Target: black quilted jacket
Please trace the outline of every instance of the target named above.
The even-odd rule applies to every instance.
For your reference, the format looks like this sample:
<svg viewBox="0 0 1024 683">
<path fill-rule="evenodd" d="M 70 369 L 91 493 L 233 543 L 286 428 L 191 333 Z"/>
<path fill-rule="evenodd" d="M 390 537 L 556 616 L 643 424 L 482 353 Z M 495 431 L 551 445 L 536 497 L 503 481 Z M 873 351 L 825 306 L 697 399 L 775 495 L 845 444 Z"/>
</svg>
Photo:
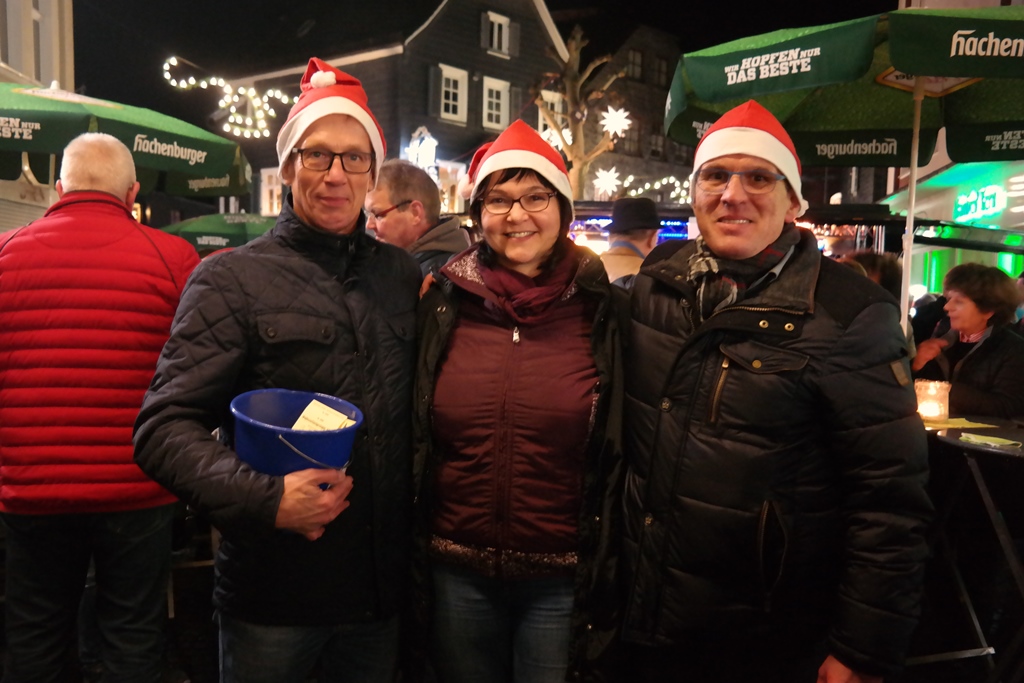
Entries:
<svg viewBox="0 0 1024 683">
<path fill-rule="evenodd" d="M 420 273 L 413 259 L 400 249 L 377 242 L 365 234 L 362 222 L 351 236 L 334 235 L 307 227 L 288 205 L 270 232 L 245 246 L 209 259 L 197 268 L 187 286 L 135 428 L 136 460 L 145 472 L 206 515 L 224 534 L 216 562 L 215 606 L 226 613 L 252 622 L 291 625 L 343 623 L 387 617 L 400 609 L 406 584 L 410 538 L 412 385 L 415 349 L 415 312 Z M 231 442 L 230 399 L 244 391 L 270 387 L 322 392 L 352 401 L 364 414 L 348 470 L 355 482 L 348 507 L 315 543 L 273 527 L 284 480 L 255 472 L 210 433 L 219 426 L 224 443 Z"/>
<path fill-rule="evenodd" d="M 694 327 L 694 290 L 685 277 L 692 244 L 665 245 L 648 257 L 633 288 L 631 342 L 627 356 L 624 450 L 628 467 L 625 487 L 627 603 L 623 631 L 625 639 L 650 645 L 684 644 L 696 633 L 792 633 L 784 626 L 799 626 L 827 637 L 830 652 L 853 670 L 885 675 L 899 668 L 916 621 L 926 555 L 925 531 L 932 509 L 924 490 L 927 468 L 926 436 L 918 415 L 897 305 L 890 295 L 861 276 L 821 256 L 808 231 L 774 283 Z"/>
</svg>

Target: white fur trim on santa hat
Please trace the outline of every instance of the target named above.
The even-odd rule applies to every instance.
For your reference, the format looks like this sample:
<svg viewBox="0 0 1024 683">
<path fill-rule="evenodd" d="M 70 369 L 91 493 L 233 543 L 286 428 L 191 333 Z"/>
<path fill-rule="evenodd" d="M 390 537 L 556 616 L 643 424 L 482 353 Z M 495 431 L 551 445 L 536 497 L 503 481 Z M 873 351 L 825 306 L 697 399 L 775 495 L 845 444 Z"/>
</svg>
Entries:
<svg viewBox="0 0 1024 683">
<path fill-rule="evenodd" d="M 774 164 L 786 178 L 798 198 L 801 207 L 798 216 L 803 214 L 809 206 L 801 191 L 801 179 L 796 158 L 786 145 L 777 138 L 764 130 L 748 127 L 734 126 L 713 131 L 701 140 L 695 154 L 694 163 L 694 178 L 690 178 L 692 188 L 696 173 L 706 163 L 720 157 L 733 154 L 740 154 L 759 157 Z"/>
<path fill-rule="evenodd" d="M 520 149 L 512 149 L 493 153 L 482 162 L 475 179 L 471 196 L 474 200 L 484 188 L 487 176 L 494 172 L 512 168 L 523 168 L 532 170 L 550 182 L 558 192 L 568 199 L 571 206 L 573 201 L 573 195 L 568 176 L 553 163 L 542 155 L 531 151 Z"/>
<path fill-rule="evenodd" d="M 277 141 L 277 151 L 279 159 L 279 171 L 282 175 L 293 149 L 297 147 L 308 127 L 321 118 L 334 114 L 343 114 L 351 116 L 359 122 L 367 132 L 375 158 L 372 174 L 375 186 L 378 170 L 384 159 L 384 145 L 376 125 L 371 117 L 361 106 L 344 97 L 334 96 L 320 99 L 310 103 L 290 118 L 280 130 Z"/>
</svg>

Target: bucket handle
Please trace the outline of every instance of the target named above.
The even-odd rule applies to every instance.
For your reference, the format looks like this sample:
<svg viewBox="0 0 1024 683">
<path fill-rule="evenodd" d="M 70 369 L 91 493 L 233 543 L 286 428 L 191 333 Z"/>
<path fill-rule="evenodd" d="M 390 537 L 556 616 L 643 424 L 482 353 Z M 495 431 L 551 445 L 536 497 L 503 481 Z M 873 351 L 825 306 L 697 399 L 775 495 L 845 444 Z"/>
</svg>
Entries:
<svg viewBox="0 0 1024 683">
<path fill-rule="evenodd" d="M 304 453 L 284 438 L 283 434 L 278 434 L 277 437 L 282 442 L 297 455 L 319 468 L 326 469 L 342 470 L 343 472 L 347 467 L 347 462 L 345 466 L 338 468 L 319 461 L 311 457 Z"/>
</svg>

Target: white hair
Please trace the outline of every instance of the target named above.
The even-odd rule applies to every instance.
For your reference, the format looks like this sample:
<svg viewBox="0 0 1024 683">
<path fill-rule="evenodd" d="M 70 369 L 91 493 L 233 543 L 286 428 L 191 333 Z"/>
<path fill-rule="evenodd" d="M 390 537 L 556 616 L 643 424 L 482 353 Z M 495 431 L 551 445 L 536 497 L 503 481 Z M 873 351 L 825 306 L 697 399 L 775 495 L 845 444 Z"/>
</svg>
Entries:
<svg viewBox="0 0 1024 683">
<path fill-rule="evenodd" d="M 136 181 L 136 173 L 134 161 L 128 148 L 116 138 L 104 133 L 84 133 L 72 140 L 65 148 L 61 166 L 60 179 L 64 191 L 100 191 L 109 193 L 119 197 L 124 197 Z"/>
</svg>

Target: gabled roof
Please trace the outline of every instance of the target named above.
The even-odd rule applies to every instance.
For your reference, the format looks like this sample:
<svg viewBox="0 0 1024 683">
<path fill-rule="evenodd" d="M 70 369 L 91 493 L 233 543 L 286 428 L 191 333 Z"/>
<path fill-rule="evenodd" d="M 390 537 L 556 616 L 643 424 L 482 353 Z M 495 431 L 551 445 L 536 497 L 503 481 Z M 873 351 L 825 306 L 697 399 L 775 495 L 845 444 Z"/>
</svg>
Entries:
<svg viewBox="0 0 1024 683">
<path fill-rule="evenodd" d="M 229 77 L 275 71 L 299 64 L 304 67 L 311 55 L 326 58 L 363 51 L 401 42 L 432 16 L 439 4 L 438 0 L 374 0 L 366 2 L 319 2 L 292 0 L 288 2 L 272 1 L 273 9 L 259 17 L 250 18 L 258 9 L 247 13 L 236 38 L 225 36 L 200 51 L 210 51 L 212 60 L 234 49 L 232 43 L 239 41 L 237 54 L 246 56 L 224 71 Z M 191 61 L 201 64 L 207 61 L 199 54 L 195 57 L 187 56 Z"/>
<path fill-rule="evenodd" d="M 294 49 L 280 49 L 274 56 L 274 66 L 261 69 L 255 64 L 238 83 L 245 85 L 264 80 L 303 73 L 310 56 L 318 56 L 334 66 L 339 67 L 401 53 L 425 29 L 441 15 L 442 10 L 458 0 L 383 0 L 375 0 L 360 6 L 356 12 L 349 6 L 318 10 L 318 18 L 304 35 L 301 41 L 291 43 Z M 563 58 L 569 56 L 565 44 L 543 0 L 524 0 L 532 5 L 552 44 Z M 336 26 L 344 26 L 344 30 L 333 28 L 333 16 L 346 18 Z"/>
</svg>

